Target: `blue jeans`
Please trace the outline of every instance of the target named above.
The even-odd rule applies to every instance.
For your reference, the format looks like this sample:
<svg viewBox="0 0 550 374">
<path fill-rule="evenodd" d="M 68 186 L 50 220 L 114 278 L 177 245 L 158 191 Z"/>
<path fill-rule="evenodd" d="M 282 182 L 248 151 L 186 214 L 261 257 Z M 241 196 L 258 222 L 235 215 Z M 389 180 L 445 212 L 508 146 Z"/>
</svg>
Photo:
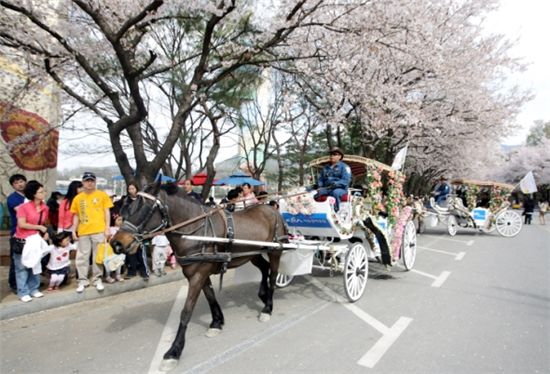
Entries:
<svg viewBox="0 0 550 374">
<path fill-rule="evenodd" d="M 335 204 L 335 212 L 339 212 L 339 207 L 341 200 L 342 196 L 344 196 L 347 192 L 347 190 L 342 188 L 330 189 L 323 187 L 318 190 L 318 196 L 324 196 L 326 195 L 334 197 L 336 201 Z"/>
<path fill-rule="evenodd" d="M 17 296 L 20 298 L 26 295 L 31 295 L 35 293 L 39 290 L 40 282 L 40 274 L 34 275 L 31 268 L 27 268 L 22 264 L 21 260 L 22 254 L 14 254 L 13 259 L 14 257 L 15 272 L 17 287 Z"/>
</svg>

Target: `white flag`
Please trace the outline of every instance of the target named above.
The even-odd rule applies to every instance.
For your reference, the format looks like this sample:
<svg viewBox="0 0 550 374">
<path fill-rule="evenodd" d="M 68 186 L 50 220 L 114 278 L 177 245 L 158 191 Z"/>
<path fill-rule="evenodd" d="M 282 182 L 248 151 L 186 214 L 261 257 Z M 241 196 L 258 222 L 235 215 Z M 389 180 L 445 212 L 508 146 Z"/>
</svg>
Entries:
<svg viewBox="0 0 550 374">
<path fill-rule="evenodd" d="M 537 188 L 533 173 L 530 171 L 522 178 L 519 184 L 520 186 L 521 191 L 525 194 L 537 192 Z"/>
<path fill-rule="evenodd" d="M 391 167 L 395 170 L 400 170 L 404 165 L 407 151 L 408 145 L 407 145 L 398 152 L 395 157 Z"/>
</svg>

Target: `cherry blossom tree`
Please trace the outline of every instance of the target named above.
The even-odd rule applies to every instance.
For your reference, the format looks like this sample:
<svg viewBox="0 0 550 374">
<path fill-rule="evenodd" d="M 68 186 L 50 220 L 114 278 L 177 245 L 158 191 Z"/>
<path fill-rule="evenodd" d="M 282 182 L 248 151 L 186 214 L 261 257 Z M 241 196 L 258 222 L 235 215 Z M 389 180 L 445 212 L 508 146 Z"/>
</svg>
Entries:
<svg viewBox="0 0 550 374">
<path fill-rule="evenodd" d="M 308 95 L 313 98 L 327 124 L 338 124 L 345 132 L 352 123 L 361 123 L 361 136 L 355 137 L 362 154 L 390 164 L 396 151 L 408 143 L 409 149 L 407 171 L 434 177 L 440 174 L 463 175 L 471 172 L 482 154 L 494 152 L 499 139 L 514 130 L 511 124 L 521 105 L 530 98 L 529 93 L 504 85 L 505 72 L 523 69 L 521 62 L 507 56 L 511 44 L 501 36 L 485 35 L 482 28 L 484 15 L 495 8 L 496 2 L 475 0 L 434 2 L 430 1 L 391 0 L 368 2 L 331 25 L 331 30 L 317 29 L 302 36 L 306 42 L 299 43 L 312 53 L 322 46 L 320 59 L 298 61 L 297 65 L 311 89 Z"/>
<path fill-rule="evenodd" d="M 311 16 L 320 10 L 322 1 L 279 1 L 269 17 L 258 11 L 253 2 L 195 0 L 186 2 L 177 1 L 149 0 L 102 1 L 66 0 L 44 4 L 40 2 L 1 0 L 0 5 L 0 46 L 5 50 L 17 51 L 20 57 L 29 60 L 35 69 L 46 71 L 49 75 L 69 97 L 105 123 L 118 166 L 127 180 L 135 177 L 141 183 L 151 181 L 170 155 L 193 110 L 211 97 L 216 88 L 246 66 L 264 66 L 276 61 L 308 57 L 300 52 L 287 50 L 284 43 L 297 29 L 311 25 Z M 144 142 L 143 121 L 149 121 L 154 127 L 159 126 L 151 116 L 144 90 L 150 80 L 176 67 L 184 67 L 188 74 L 182 77 L 186 84 L 177 94 L 178 111 L 167 125 L 168 130 L 155 154 L 148 153 Z M 155 41 L 153 31 L 163 34 L 176 23 L 187 32 L 183 37 L 172 41 L 179 51 L 177 59 Z M 129 138 L 136 165 L 135 175 L 123 144 L 124 135 Z M 339 17 L 337 9 L 332 17 Z"/>
</svg>

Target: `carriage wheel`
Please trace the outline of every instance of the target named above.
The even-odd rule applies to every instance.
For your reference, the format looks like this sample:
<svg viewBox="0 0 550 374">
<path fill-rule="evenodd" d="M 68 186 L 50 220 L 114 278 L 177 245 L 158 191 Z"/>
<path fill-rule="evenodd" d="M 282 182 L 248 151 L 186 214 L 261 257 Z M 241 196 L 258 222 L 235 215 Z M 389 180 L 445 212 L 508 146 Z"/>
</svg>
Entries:
<svg viewBox="0 0 550 374">
<path fill-rule="evenodd" d="M 496 220 L 496 228 L 499 233 L 503 236 L 508 237 L 512 237 L 517 235 L 520 231 L 522 227 L 522 223 L 521 216 L 517 213 L 513 211 L 509 210 L 505 210 L 497 215 Z"/>
<path fill-rule="evenodd" d="M 365 247 L 360 243 L 355 243 L 346 254 L 344 272 L 344 286 L 346 294 L 350 302 L 354 302 L 360 299 L 364 292 L 368 277 L 368 259 Z"/>
<path fill-rule="evenodd" d="M 406 225 L 403 235 L 402 246 L 402 258 L 404 266 L 406 270 L 411 270 L 413 267 L 415 262 L 417 249 L 416 246 L 416 232 L 414 223 L 410 220 Z"/>
<path fill-rule="evenodd" d="M 452 215 L 451 214 L 448 218 L 447 226 L 448 230 L 448 232 L 451 236 L 455 236 L 457 232 L 458 227 L 458 223 L 456 217 Z"/>
<path fill-rule="evenodd" d="M 278 273 L 276 280 L 276 285 L 278 288 L 282 288 L 286 287 L 292 282 L 293 278 L 293 276 L 288 275 L 280 273 Z"/>
</svg>

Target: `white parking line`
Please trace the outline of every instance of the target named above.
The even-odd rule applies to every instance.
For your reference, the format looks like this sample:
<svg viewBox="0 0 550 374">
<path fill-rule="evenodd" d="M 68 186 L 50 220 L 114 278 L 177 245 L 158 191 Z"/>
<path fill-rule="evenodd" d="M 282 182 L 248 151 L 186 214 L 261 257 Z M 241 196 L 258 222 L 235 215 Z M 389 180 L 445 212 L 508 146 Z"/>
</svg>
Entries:
<svg viewBox="0 0 550 374">
<path fill-rule="evenodd" d="M 411 269 L 410 271 L 415 273 L 435 280 L 434 281 L 431 285 L 433 287 L 440 287 L 444 283 L 451 273 L 450 271 L 444 271 L 438 276 L 437 276 L 420 271 L 415 269 Z"/>
<path fill-rule="evenodd" d="M 411 318 L 404 317 L 400 317 L 397 321 L 375 344 L 358 362 L 359 365 L 364 366 L 369 368 L 373 368 L 391 346 L 399 337 L 402 332 L 406 329 L 412 320 Z"/>
<path fill-rule="evenodd" d="M 232 359 L 268 339 L 292 327 L 305 319 L 331 305 L 328 301 L 322 301 L 303 310 L 299 318 L 290 319 L 286 319 L 257 334 L 229 349 L 221 352 L 183 372 L 195 373 L 206 372 Z M 166 323 L 148 371 L 149 374 L 165 374 L 165 372 L 159 370 L 163 355 L 170 347 L 175 336 L 179 325 L 180 312 L 183 308 L 187 294 L 187 286 L 183 286 L 179 291 Z"/>
<path fill-rule="evenodd" d="M 440 236 L 436 237 L 437 236 L 425 235 L 428 236 L 431 238 L 436 238 L 440 240 L 444 240 L 449 241 L 456 242 L 464 244 L 468 246 L 472 246 L 473 245 L 475 241 L 471 239 L 467 241 L 455 239 L 444 236 Z"/>
<path fill-rule="evenodd" d="M 210 372 L 224 363 L 233 359 L 242 353 L 287 330 L 306 319 L 331 305 L 329 302 L 323 301 L 304 309 L 302 314 L 297 318 L 284 320 L 242 342 L 225 351 L 219 353 L 209 359 L 198 364 L 182 372 L 195 374 L 200 373 Z M 219 369 L 216 371 L 224 371 Z"/>
<path fill-rule="evenodd" d="M 457 253 L 441 250 L 428 247 L 420 246 L 416 247 L 423 250 L 425 250 L 430 251 L 438 253 L 446 254 L 447 255 L 454 256 L 456 261 L 462 260 L 465 255 L 465 252 L 459 252 L 457 255 Z"/>
<path fill-rule="evenodd" d="M 404 317 L 400 317 L 391 328 L 388 327 L 361 309 L 355 304 L 351 304 L 341 296 L 315 279 L 308 276 L 310 282 L 320 289 L 335 300 L 340 303 L 359 318 L 382 334 L 382 336 L 369 351 L 359 359 L 358 364 L 372 369 L 393 344 L 412 321 L 412 318 Z"/>
<path fill-rule="evenodd" d="M 148 371 L 149 374 L 154 374 L 165 373 L 159 370 L 163 355 L 170 347 L 176 335 L 181 311 L 185 303 L 188 289 L 187 284 L 184 284 L 180 289 L 176 297 L 176 299 L 166 322 Z"/>
</svg>

